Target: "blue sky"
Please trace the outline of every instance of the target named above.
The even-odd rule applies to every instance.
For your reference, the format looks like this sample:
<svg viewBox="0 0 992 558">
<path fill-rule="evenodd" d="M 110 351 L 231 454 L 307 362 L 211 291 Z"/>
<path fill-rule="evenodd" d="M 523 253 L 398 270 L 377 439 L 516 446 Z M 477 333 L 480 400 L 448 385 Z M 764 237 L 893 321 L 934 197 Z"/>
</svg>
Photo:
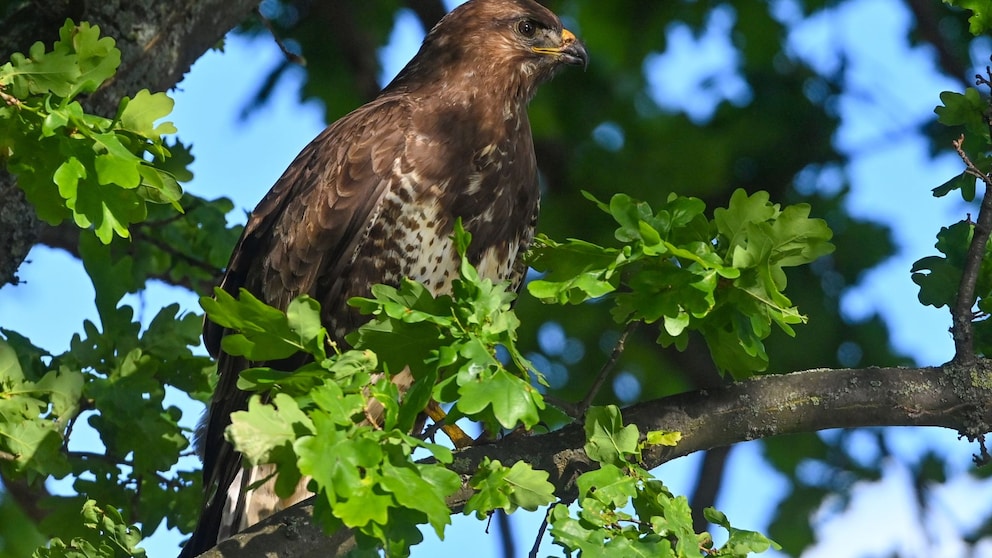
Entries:
<svg viewBox="0 0 992 558">
<path fill-rule="evenodd" d="M 892 225 L 900 253 L 868 275 L 862 285 L 843 296 L 843 311 L 852 318 L 881 313 L 892 328 L 895 347 L 928 366 L 949 360 L 952 349 L 946 312 L 920 306 L 908 272 L 913 261 L 933 252 L 934 236 L 941 225 L 962 218 L 968 210 L 960 200 L 930 198 L 930 190 L 961 170 L 952 157 L 931 161 L 926 141 L 910 132 L 915 124 L 929 117 L 940 91 L 958 86 L 935 73 L 930 53 L 901 42 L 909 18 L 899 0 L 856 0 L 842 5 L 797 27 L 790 37 L 792 52 L 823 69 L 833 68 L 844 54 L 852 93 L 837 105 L 844 122 L 834 141 L 851 157 L 851 212 Z M 295 83 L 280 84 L 271 103 L 243 122 L 238 116 L 267 69 L 278 62 L 281 55 L 268 38 L 251 42 L 230 37 L 224 51 L 205 54 L 174 93 L 176 105 L 172 118 L 197 158 L 189 190 L 204 197 L 228 196 L 248 212 L 303 146 L 323 128 L 322 109 L 315 104 L 299 104 Z M 942 514 L 928 520 L 931 540 L 918 530 L 912 511 L 905 466 L 892 462 L 883 481 L 858 487 L 852 512 L 833 520 L 825 511 L 818 519 L 825 542 L 806 555 L 814 557 L 883 553 L 898 548 L 908 556 L 935 556 L 929 544 L 937 540 L 940 556 L 960 556 L 954 533 L 980 510 L 959 505 L 962 500 L 992 503 L 992 490 L 960 476 L 934 495 Z M 59 251 L 38 246 L 20 272 L 23 285 L 0 288 L 0 325 L 20 332 L 54 353 L 64 350 L 84 319 L 97 320 L 89 281 L 78 262 Z M 735 70 L 727 33 L 733 12 L 718 12 L 699 41 L 677 24 L 669 26 L 669 49 L 645 65 L 655 87 L 654 96 L 664 108 L 685 111 L 694 118 L 705 118 L 715 97 L 746 103 L 749 92 L 743 80 L 718 80 L 721 89 L 699 91 L 707 76 Z M 718 505 L 738 527 L 761 529 L 784 489 L 760 461 L 756 444 L 742 444 L 731 455 L 729 486 Z M 973 448 L 946 430 L 893 429 L 887 437 L 904 459 L 913 459 L 934 445 L 950 456 L 959 473 L 967 470 Z M 455 527 L 449 529 L 447 552 L 432 545 L 417 549 L 414 556 L 461 555 L 469 547 L 477 558 L 490 556 L 483 523 L 456 517 Z M 382 53 L 386 77 L 394 74 L 418 47 L 422 32 L 412 15 L 405 15 L 391 45 Z M 141 296 L 128 299 L 146 321 L 164 305 L 177 301 L 188 311 L 199 311 L 194 297 L 185 290 L 154 284 Z M 690 491 L 698 458 L 691 456 L 662 467 L 657 473 L 676 493 Z M 174 557 L 178 536 L 160 533 L 145 545 L 152 558 Z M 519 549 L 530 549 L 539 517 L 515 517 Z M 777 14 L 787 22 L 796 17 L 789 1 L 776 2 Z M 184 404 L 186 425 L 192 425 L 200 413 L 197 407 Z M 819 189 L 837 187 L 827 172 L 816 182 Z M 82 435 L 77 444 L 93 443 Z M 852 537 L 854 527 L 866 535 Z M 866 449 L 863 459 L 874 458 Z M 231 217 L 243 221 L 242 212 Z"/>
</svg>

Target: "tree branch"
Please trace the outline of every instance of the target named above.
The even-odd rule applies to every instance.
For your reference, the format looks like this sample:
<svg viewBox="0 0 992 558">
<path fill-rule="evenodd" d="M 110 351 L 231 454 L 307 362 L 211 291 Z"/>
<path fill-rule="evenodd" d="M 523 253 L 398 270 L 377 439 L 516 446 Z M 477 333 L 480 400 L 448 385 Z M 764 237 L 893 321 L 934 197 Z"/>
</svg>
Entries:
<svg viewBox="0 0 992 558">
<path fill-rule="evenodd" d="M 971 242 L 967 252 L 956 300 L 951 312 L 952 316 L 952 335 L 955 346 L 954 360 L 964 366 L 971 365 L 977 357 L 974 352 L 972 321 L 976 287 L 992 229 L 992 177 L 987 175 L 975 166 L 963 149 L 964 135 L 952 142 L 956 151 L 966 166 L 965 172 L 983 181 L 985 190 Z"/>
<path fill-rule="evenodd" d="M 637 425 L 642 433 L 652 430 L 674 430 L 682 433 L 682 439 L 676 447 L 654 447 L 643 452 L 644 466 L 649 469 L 694 452 L 777 435 L 861 426 L 935 426 L 953 429 L 974 440 L 992 429 L 992 361 L 978 359 L 969 368 L 953 363 L 940 367 L 916 368 L 821 369 L 756 378 L 717 389 L 694 391 L 635 405 L 624 410 L 624 423 Z M 509 466 L 521 459 L 549 473 L 557 495 L 565 501 L 576 498 L 575 478 L 596 466 L 583 452 L 584 438 L 582 424 L 573 424 L 557 431 L 537 436 L 511 436 L 491 445 L 470 447 L 457 452 L 451 469 L 468 479 L 486 456 Z M 312 499 L 272 516 L 202 555 L 208 557 L 239 556 L 249 558 L 270 552 L 295 556 L 340 556 L 350 539 L 346 532 L 326 537 L 307 519 L 312 511 Z M 472 490 L 464 487 L 447 501 L 453 513 L 461 512 Z"/>
</svg>

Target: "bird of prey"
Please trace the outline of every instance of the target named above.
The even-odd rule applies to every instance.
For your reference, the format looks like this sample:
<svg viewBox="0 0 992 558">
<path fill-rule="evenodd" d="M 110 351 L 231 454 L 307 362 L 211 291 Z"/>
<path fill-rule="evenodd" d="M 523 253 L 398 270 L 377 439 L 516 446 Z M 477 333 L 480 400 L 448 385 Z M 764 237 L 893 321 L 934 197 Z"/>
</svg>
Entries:
<svg viewBox="0 0 992 558">
<path fill-rule="evenodd" d="M 220 287 L 234 295 L 243 287 L 270 305 L 285 309 L 292 299 L 305 293 L 321 302 L 323 322 L 334 339 L 343 344 L 343 337 L 367 320 L 345 304 L 350 297 L 369 296 L 371 284 L 398 284 L 404 276 L 422 282 L 437 295 L 448 291 L 460 264 L 451 235 L 459 217 L 473 239 L 466 256 L 483 277 L 519 285 L 526 270 L 519 257 L 532 240 L 539 202 L 538 176 L 527 106 L 539 86 L 564 65 L 586 65 L 586 49 L 551 11 L 532 0 L 470 0 L 449 13 L 429 32 L 417 54 L 377 98 L 330 125 L 299 154 L 251 214 L 228 265 Z M 218 384 L 200 434 L 206 502 L 196 531 L 183 550 L 183 556 L 194 556 L 261 519 L 309 496 L 305 478 L 292 498 L 278 499 L 271 481 L 252 490 L 246 488 L 271 474 L 271 468 L 247 467 L 223 436 L 232 412 L 246 408 L 248 395 L 236 388 L 238 372 L 254 364 L 220 351 L 224 329 L 207 321 L 204 330 L 205 345 L 218 362 Z"/>
</svg>

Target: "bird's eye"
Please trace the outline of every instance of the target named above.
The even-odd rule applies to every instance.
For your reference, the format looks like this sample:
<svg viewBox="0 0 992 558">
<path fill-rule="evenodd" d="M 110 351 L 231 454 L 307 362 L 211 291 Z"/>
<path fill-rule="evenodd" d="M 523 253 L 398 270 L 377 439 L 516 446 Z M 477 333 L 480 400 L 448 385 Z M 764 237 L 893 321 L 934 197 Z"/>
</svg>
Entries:
<svg viewBox="0 0 992 558">
<path fill-rule="evenodd" d="M 536 32 L 536 27 L 533 21 L 527 20 L 522 20 L 517 24 L 517 29 L 520 34 L 525 37 L 530 38 L 534 36 Z"/>
</svg>

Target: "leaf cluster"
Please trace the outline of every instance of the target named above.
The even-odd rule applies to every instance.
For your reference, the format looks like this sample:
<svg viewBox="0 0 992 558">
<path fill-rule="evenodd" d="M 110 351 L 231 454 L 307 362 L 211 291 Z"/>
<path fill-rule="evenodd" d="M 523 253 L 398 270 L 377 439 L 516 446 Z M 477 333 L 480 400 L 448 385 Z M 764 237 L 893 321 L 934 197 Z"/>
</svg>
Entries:
<svg viewBox="0 0 992 558">
<path fill-rule="evenodd" d="M 726 208 L 716 209 L 712 221 L 705 216 L 705 204 L 696 198 L 671 195 L 657 210 L 624 194 L 614 195 L 608 204 L 592 200 L 618 224 L 614 234 L 619 246 L 605 247 L 574 239 L 561 243 L 539 236 L 528 261 L 544 275 L 527 286 L 530 294 L 546 302 L 574 304 L 609 297 L 612 301 L 612 315 L 619 324 L 632 321 L 661 322 L 659 344 L 685 349 L 690 331 L 701 332 L 718 367 L 738 379 L 765 369 L 769 363 L 763 342 L 775 324 L 789 335 L 795 335 L 791 325 L 806 321 L 784 293 L 787 283 L 786 268 L 805 264 L 832 252 L 831 231 L 823 220 L 809 218 L 810 207 L 804 203 L 785 207 L 770 203 L 767 192 L 750 195 L 737 189 Z"/>
<path fill-rule="evenodd" d="M 423 285 L 406 279 L 398 288 L 382 285 L 373 286 L 371 298 L 358 298 L 348 302 L 372 318 L 347 340 L 356 348 L 369 348 L 378 354 L 386 370 L 395 373 L 407 368 L 416 382 L 406 396 L 418 413 L 431 398 L 441 403 L 456 403 L 448 418 L 454 421 L 464 416 L 485 424 L 490 432 L 522 426 L 529 429 L 537 425 L 546 406 L 541 394 L 531 383 L 531 376 L 543 384 L 543 378 L 516 348 L 516 331 L 519 321 L 511 307 L 515 294 L 506 282 L 497 283 L 481 277 L 464 255 L 471 236 L 457 223 L 455 233 L 455 243 L 461 258 L 459 276 L 452 281 L 452 294 L 435 296 Z M 413 416 L 406 412 L 399 423 L 403 426 L 412 425 Z"/>
<path fill-rule="evenodd" d="M 371 298 L 354 299 L 350 303 L 372 316 L 370 321 L 347 339 L 353 348 L 343 351 L 331 342 L 321 322 L 320 304 L 306 296 L 295 299 L 283 313 L 242 290 L 237 298 L 218 289 L 213 297 L 200 300 L 210 320 L 233 331 L 221 342 L 224 352 L 258 362 L 282 361 L 301 352 L 313 360 L 294 371 L 265 366 L 243 371 L 238 387 L 266 394 L 253 396 L 246 411 L 234 413 L 226 436 L 250 462 L 277 464 L 276 492 L 290 495 L 304 475 L 311 478 L 309 488 L 317 494 L 314 515 L 329 532 L 346 525 L 355 531 L 361 549 L 384 548 L 388 555 L 404 556 L 421 538 L 417 525 L 430 524 L 441 537 L 450 519 L 445 500 L 461 486 L 460 477 L 443 466 L 453 460 L 449 449 L 409 435 L 429 401 L 454 402 L 447 421 L 463 415 L 496 428 L 534 427 L 545 406 L 538 390 L 530 384 L 530 367 L 514 346 L 517 322 L 510 307 L 513 296 L 506 286 L 482 278 L 464 256 L 470 237 L 458 226 L 455 237 L 462 263 L 450 295 L 434 296 L 421 284 L 406 280 L 398 287 L 374 286 Z M 551 490 L 546 473 L 535 472 L 523 463 L 508 468 L 491 461 L 472 480 L 479 492 L 467 509 L 481 515 L 496 509 L 535 508 L 550 501 Z M 413 386 L 403 394 L 390 379 L 405 370 L 414 377 Z M 433 463 L 417 463 L 411 458 L 418 449 L 435 458 Z M 495 354 L 505 352 L 507 364 Z"/>
<path fill-rule="evenodd" d="M 33 554 L 33 558 L 142 558 L 146 555 L 144 550 L 137 546 L 141 539 L 141 531 L 136 527 L 127 523 L 118 510 L 111 506 L 99 507 L 95 501 L 86 499 L 79 514 L 82 528 L 78 534 L 67 542 L 61 538 L 53 538 L 48 546 L 40 548 Z"/>
<path fill-rule="evenodd" d="M 99 526 L 112 514 L 153 531 L 162 521 L 188 532 L 193 526 L 201 492 L 198 473 L 175 468 L 181 457 L 190 456 L 190 429 L 180 426 L 182 412 L 164 399 L 169 389 L 207 400 L 214 363 L 191 350 L 198 344 L 202 317 L 180 313 L 178 305 L 166 306 L 143 328 L 131 307 L 119 304 L 124 294 L 141 292 L 153 277 L 193 288 L 215 282 L 240 229 L 227 227 L 225 214 L 233 208 L 229 200 L 209 201 L 183 195 L 177 184 L 193 177 L 186 168 L 193 158 L 185 146 L 164 140 L 176 130 L 170 123 L 155 124 L 172 110 L 172 101 L 163 93 L 138 92 L 133 98 L 123 98 L 113 119 L 85 113 L 80 101 L 112 77 L 121 59 L 113 39 L 101 37 L 98 27 L 67 21 L 49 50 L 40 42 L 0 67 L 0 160 L 14 175 L 41 217 L 54 224 L 70 218 L 85 231 L 78 236 L 78 254 L 94 286 L 99 323 L 85 321 L 65 352 L 53 354 L 13 331 L 0 329 L 0 476 L 31 489 L 47 514 L 37 527 L 42 536 L 59 536 L 46 549 L 60 555 L 115 555 L 99 544 L 87 545 L 97 532 L 118 551 L 129 548 L 108 526 Z M 48 496 L 45 480 L 70 477 L 76 496 Z"/>
<path fill-rule="evenodd" d="M 113 75 L 121 59 L 113 39 L 100 36 L 99 28 L 85 23 L 76 24 L 67 19 L 50 50 L 38 41 L 25 54 L 15 53 L 0 70 L 0 161 L 18 178 L 18 183 L 42 219 L 54 225 L 71 218 L 80 228 L 91 229 L 106 244 L 116 236 L 129 237 L 129 225 L 146 220 L 148 203 L 167 204 L 181 212 L 179 180 L 190 180 L 186 156 L 169 161 L 173 151 L 186 154 L 183 147 L 169 145 L 162 136 L 177 132 L 172 123 L 155 123 L 172 111 L 173 101 L 165 94 L 140 91 L 132 98 L 123 97 L 113 119 L 86 113 L 77 97 L 94 92 Z"/>
<path fill-rule="evenodd" d="M 987 118 L 988 102 L 977 89 L 969 87 L 962 93 L 951 91 L 945 91 L 940 94 L 941 103 L 934 110 L 940 124 L 949 127 L 962 129 L 968 140 L 962 142 L 961 149 L 978 169 L 987 174 L 992 168 L 992 159 L 989 155 L 987 147 L 990 143 L 990 130 Z M 966 170 L 934 189 L 932 194 L 936 197 L 942 197 L 958 189 L 965 202 L 971 202 L 975 198 L 977 178 Z"/>
<path fill-rule="evenodd" d="M 620 410 L 614 406 L 592 408 L 585 418 L 586 454 L 599 463 L 600 468 L 582 474 L 577 480 L 579 493 L 577 514 L 566 505 L 556 505 L 548 512 L 553 541 L 570 552 L 579 552 L 584 556 L 642 556 L 700 558 L 707 556 L 743 557 L 779 546 L 759 533 L 733 528 L 724 514 L 711 508 L 705 510 L 707 519 L 728 531 L 730 537 L 722 547 L 715 549 L 710 533 L 695 533 L 688 501 L 684 496 L 674 496 L 664 485 L 638 464 L 644 447 L 660 445 L 676 445 L 680 436 L 674 432 L 648 432 L 643 439 L 634 425 L 623 426 Z"/>
<path fill-rule="evenodd" d="M 119 304 L 124 294 L 142 289 L 147 278 L 143 257 L 134 257 L 116 241 L 105 246 L 92 235 L 81 235 L 79 253 L 95 288 L 99 325 L 86 320 L 63 354 L 51 354 L 16 332 L 0 329 L 0 451 L 13 456 L 12 460 L 0 462 L 0 470 L 5 478 L 18 478 L 39 489 L 46 479 L 72 476 L 77 497 L 51 496 L 45 504 L 52 510 L 39 527 L 42 532 L 71 538 L 79 508 L 88 498 L 123 511 L 124 516 L 151 531 L 163 521 L 187 531 L 194 523 L 200 491 L 198 473 L 173 470 L 182 455 L 189 455 L 189 428 L 181 427 L 182 411 L 165 401 L 169 387 L 204 401 L 209 397 L 214 366 L 208 357 L 195 355 L 192 348 L 198 345 L 202 318 L 194 314 L 181 314 L 176 303 L 161 309 L 143 329 L 130 306 Z M 80 433 L 80 422 L 85 422 L 92 430 Z"/>
<path fill-rule="evenodd" d="M 416 526 L 429 522 L 441 536 L 450 519 L 444 499 L 460 486 L 458 476 L 441 466 L 452 459 L 450 450 L 407 435 L 412 426 L 397 428 L 401 403 L 399 391 L 386 375 L 376 373 L 380 363 L 374 352 L 360 348 L 342 352 L 328 343 L 327 330 L 321 325 L 319 302 L 304 296 L 293 301 L 285 313 L 266 305 L 243 289 L 237 299 L 218 289 L 215 299 L 200 299 L 210 319 L 237 332 L 224 337 L 224 351 L 256 361 L 279 360 L 302 351 L 314 360 L 295 370 L 281 370 L 268 366 L 243 371 L 238 388 L 270 394 L 264 402 L 260 395 L 252 396 L 247 410 L 233 413 L 226 436 L 252 464 L 275 463 L 278 468 L 274 489 L 281 495 L 290 496 L 304 475 L 311 478 L 308 488 L 317 494 L 313 515 L 330 533 L 344 525 L 355 530 L 360 548 L 384 547 L 389 555 L 403 556 L 423 538 Z M 439 462 L 431 465 L 415 464 L 410 456 L 418 449 L 425 450 Z M 372 405 L 384 410 L 379 422 L 365 420 Z"/>
<path fill-rule="evenodd" d="M 423 285 L 408 280 L 398 288 L 375 286 L 372 297 L 351 301 L 373 318 L 348 339 L 355 348 L 341 352 L 321 324 L 319 303 L 305 295 L 294 300 L 285 313 L 268 306 L 243 289 L 236 298 L 218 289 L 214 299 L 200 299 L 209 319 L 232 331 L 223 342 L 224 351 L 255 361 L 281 362 L 298 353 L 308 354 L 313 361 L 293 371 L 264 366 L 243 371 L 238 387 L 264 394 L 252 396 L 247 410 L 234 413 L 226 436 L 252 464 L 276 463 L 275 491 L 289 496 L 304 476 L 310 478 L 308 488 L 317 494 L 314 516 L 329 532 L 345 526 L 355 530 L 360 548 L 370 551 L 382 547 L 389 556 L 405 556 L 421 538 L 416 526 L 429 523 L 441 537 L 450 519 L 445 500 L 461 486 L 460 478 L 445 467 L 454 458 L 449 450 L 406 434 L 431 398 L 453 397 L 452 412 L 504 428 L 529 427 L 539 414 L 538 397 L 521 395 L 537 391 L 525 379 L 528 368 L 511 370 L 494 354 L 502 347 L 508 363 L 527 366 L 513 345 L 516 323 L 509 306 L 512 296 L 505 287 L 481 278 L 464 256 L 469 237 L 458 226 L 455 239 L 463 260 L 451 294 L 434 297 Z M 716 555 L 743 556 L 774 545 L 759 534 L 733 529 L 722 515 L 710 511 L 732 534 L 725 548 L 713 551 L 708 534 L 695 535 L 686 498 L 676 498 L 637 464 L 645 447 L 678 443 L 678 432 L 649 432 L 643 440 L 635 425 L 624 426 L 618 408 L 592 408 L 587 415 L 585 453 L 602 467 L 579 477 L 581 515 L 572 518 L 565 506 L 556 506 L 549 515 L 556 544 L 594 556 L 612 552 L 640 552 L 663 556 L 702 556 L 703 549 Z M 473 491 L 464 512 L 482 518 L 494 511 L 536 510 L 556 499 L 549 475 L 520 460 L 508 466 L 487 458 L 468 482 Z M 389 379 L 398 370 L 408 371 L 416 378 L 413 387 L 403 395 Z M 433 462 L 413 462 L 416 450 L 426 450 Z M 633 504 L 635 516 L 623 509 Z"/>
<path fill-rule="evenodd" d="M 974 88 L 967 88 L 964 93 L 945 91 L 940 96 L 942 104 L 934 108 L 940 124 L 963 132 L 954 144 L 966 168 L 962 173 L 933 190 L 934 197 L 942 197 L 957 189 L 966 203 L 974 200 L 979 177 L 988 177 L 992 169 L 992 136 L 990 132 L 990 100 Z M 941 255 L 926 256 L 913 263 L 912 279 L 919 287 L 918 299 L 923 304 L 939 308 L 947 306 L 954 313 L 968 257 L 968 253 L 976 232 L 976 224 L 969 218 L 940 229 L 935 247 Z M 992 323 L 988 319 L 992 306 L 992 244 L 986 242 L 974 286 L 974 295 L 969 307 L 976 313 L 966 318 L 972 320 L 975 354 L 986 355 L 992 354 Z M 992 87 L 988 79 L 979 76 L 979 82 Z"/>
<path fill-rule="evenodd" d="M 39 488 L 47 479 L 73 476 L 73 488 L 79 496 L 50 496 L 45 505 L 52 510 L 39 526 L 44 533 L 72 534 L 69 525 L 79 525 L 74 518 L 82 502 L 90 498 L 123 511 L 125 517 L 152 530 L 164 520 L 170 525 L 188 529 L 195 520 L 199 476 L 189 471 L 173 471 L 174 466 L 189 449 L 190 432 L 179 424 L 183 414 L 178 407 L 164 403 L 168 386 L 205 399 L 210 391 L 208 379 L 214 368 L 208 357 L 194 355 L 190 347 L 198 344 L 201 318 L 191 314 L 180 316 L 178 304 L 163 308 L 143 332 L 127 305 L 103 313 L 102 330 L 89 320 L 83 323 L 83 333 L 74 336 L 67 352 L 53 356 L 13 331 L 0 330 L 0 449 L 14 458 L 0 463 L 4 478 L 19 478 Z M 68 443 L 82 420 L 93 430 L 80 436 L 98 436 L 76 450 Z"/>
</svg>

